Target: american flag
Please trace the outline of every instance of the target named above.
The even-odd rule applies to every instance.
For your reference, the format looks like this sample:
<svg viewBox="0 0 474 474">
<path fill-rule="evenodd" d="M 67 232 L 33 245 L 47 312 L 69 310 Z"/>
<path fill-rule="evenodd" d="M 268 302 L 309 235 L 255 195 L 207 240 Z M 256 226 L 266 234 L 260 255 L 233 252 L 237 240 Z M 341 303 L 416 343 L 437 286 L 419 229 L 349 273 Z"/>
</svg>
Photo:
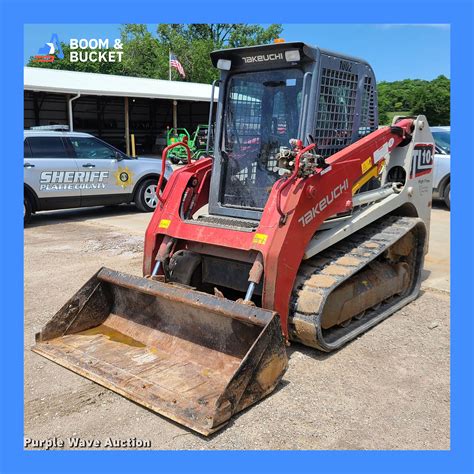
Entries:
<svg viewBox="0 0 474 474">
<path fill-rule="evenodd" d="M 185 77 L 185 73 L 183 68 L 181 64 L 177 58 L 176 55 L 170 52 L 170 66 L 176 68 L 179 73 L 183 78 Z"/>
</svg>

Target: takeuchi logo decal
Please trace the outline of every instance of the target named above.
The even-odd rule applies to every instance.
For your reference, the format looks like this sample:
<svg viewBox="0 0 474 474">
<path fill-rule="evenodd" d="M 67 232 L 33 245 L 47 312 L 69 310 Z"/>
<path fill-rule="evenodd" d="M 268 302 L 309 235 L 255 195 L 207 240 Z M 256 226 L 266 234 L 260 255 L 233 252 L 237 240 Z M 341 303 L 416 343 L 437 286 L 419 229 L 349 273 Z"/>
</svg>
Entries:
<svg viewBox="0 0 474 474">
<path fill-rule="evenodd" d="M 34 58 L 34 62 L 52 63 L 57 59 L 64 59 L 64 55 L 58 35 L 55 33 L 53 33 L 49 42 L 46 42 L 43 46 L 39 48 L 37 55 L 36 54 Z"/>
<path fill-rule="evenodd" d="M 313 207 L 309 210 L 302 216 L 298 220 L 304 228 L 307 225 L 322 212 L 325 208 L 329 207 L 332 203 L 346 191 L 349 189 L 349 183 L 346 178 L 342 183 L 338 185 L 329 193 L 325 196 Z"/>
<path fill-rule="evenodd" d="M 245 63 L 264 62 L 272 61 L 283 60 L 283 53 L 271 53 L 269 54 L 263 54 L 252 56 L 246 56 L 242 57 L 242 58 Z"/>
</svg>

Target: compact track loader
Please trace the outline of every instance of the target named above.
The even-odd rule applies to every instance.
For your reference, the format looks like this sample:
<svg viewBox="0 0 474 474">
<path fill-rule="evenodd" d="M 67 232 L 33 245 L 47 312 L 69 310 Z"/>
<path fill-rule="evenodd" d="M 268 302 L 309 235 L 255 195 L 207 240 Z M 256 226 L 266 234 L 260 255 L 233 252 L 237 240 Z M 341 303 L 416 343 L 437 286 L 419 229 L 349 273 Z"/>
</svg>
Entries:
<svg viewBox="0 0 474 474">
<path fill-rule="evenodd" d="M 186 143 L 171 144 L 163 153 L 163 167 L 167 153 L 176 145 L 187 147 L 188 164 L 175 172 L 158 198 L 159 203 L 146 232 L 142 278 L 102 268 L 67 302 L 37 336 L 34 351 L 153 410 L 206 435 L 220 429 L 235 414 L 273 391 L 287 368 L 286 344 L 293 340 L 323 351 L 336 350 L 417 297 L 429 229 L 433 156 L 433 140 L 425 117 L 395 118 L 391 126 L 378 128 L 376 81 L 372 69 L 365 61 L 297 43 L 280 44 L 223 50 L 212 53 L 213 64 L 221 70 L 213 155 L 193 161 Z"/>
</svg>

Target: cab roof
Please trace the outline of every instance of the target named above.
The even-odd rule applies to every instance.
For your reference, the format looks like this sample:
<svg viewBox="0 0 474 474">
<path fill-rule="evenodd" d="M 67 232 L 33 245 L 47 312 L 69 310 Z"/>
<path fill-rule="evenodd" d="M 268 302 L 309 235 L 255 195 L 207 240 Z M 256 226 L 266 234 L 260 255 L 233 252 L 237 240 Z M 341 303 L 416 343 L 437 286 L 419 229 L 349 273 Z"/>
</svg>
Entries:
<svg viewBox="0 0 474 474">
<path fill-rule="evenodd" d="M 370 66 L 368 62 L 360 58 L 337 52 L 316 47 L 303 42 L 282 42 L 263 45 L 250 46 L 217 50 L 211 53 L 211 59 L 214 66 L 216 67 L 219 59 L 228 59 L 239 58 L 244 54 L 267 54 L 283 52 L 287 50 L 298 49 L 301 54 L 302 61 L 314 61 L 319 53 L 343 59 L 354 62 L 365 64 Z"/>
</svg>

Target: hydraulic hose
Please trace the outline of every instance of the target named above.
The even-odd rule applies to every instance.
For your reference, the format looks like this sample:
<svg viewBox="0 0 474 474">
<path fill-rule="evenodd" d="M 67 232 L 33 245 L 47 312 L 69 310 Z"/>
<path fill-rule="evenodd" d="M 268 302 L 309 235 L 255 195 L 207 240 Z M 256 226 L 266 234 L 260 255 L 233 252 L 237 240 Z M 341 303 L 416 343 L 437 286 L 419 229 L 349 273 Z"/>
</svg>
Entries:
<svg viewBox="0 0 474 474">
<path fill-rule="evenodd" d="M 283 191 L 287 187 L 297 178 L 299 170 L 301 156 L 305 153 L 315 148 L 316 144 L 312 143 L 304 148 L 300 149 L 296 156 L 295 160 L 294 167 L 292 174 L 284 181 L 278 189 L 277 194 L 276 204 L 277 210 L 280 215 L 280 223 L 284 224 L 286 220 L 286 214 L 282 211 L 281 206 L 281 195 Z"/>
</svg>

